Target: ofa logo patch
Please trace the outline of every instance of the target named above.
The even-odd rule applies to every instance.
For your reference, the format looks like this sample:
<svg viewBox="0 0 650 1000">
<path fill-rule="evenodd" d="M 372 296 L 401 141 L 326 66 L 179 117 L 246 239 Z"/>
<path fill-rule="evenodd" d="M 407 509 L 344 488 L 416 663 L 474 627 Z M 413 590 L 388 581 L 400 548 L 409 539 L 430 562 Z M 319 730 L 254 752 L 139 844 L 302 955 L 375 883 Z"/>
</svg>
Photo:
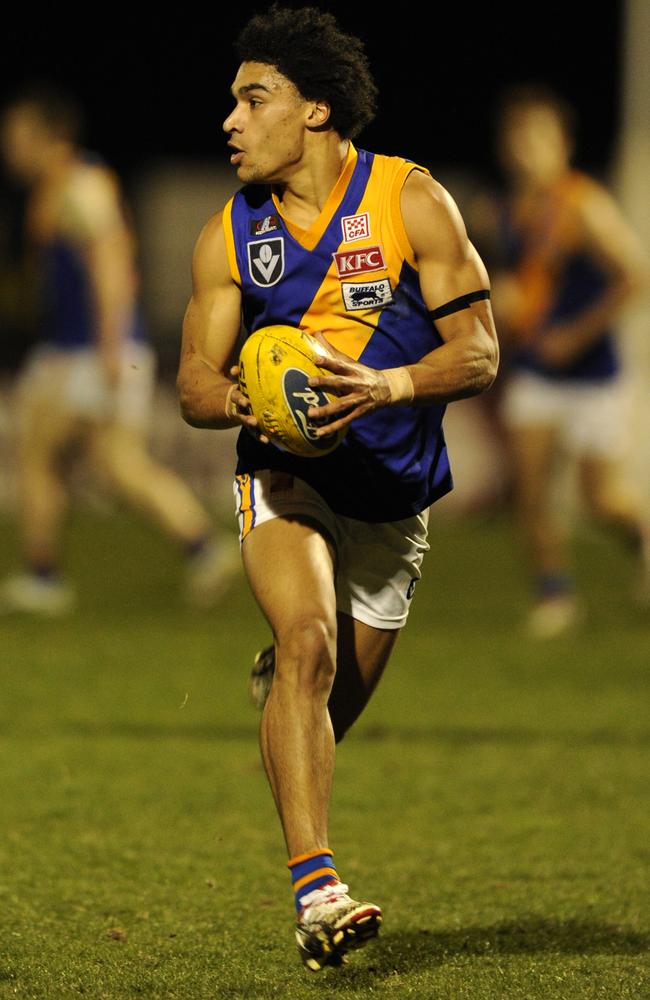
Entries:
<svg viewBox="0 0 650 1000">
<path fill-rule="evenodd" d="M 386 269 L 381 245 L 376 245 L 352 250 L 339 251 L 333 254 L 339 278 L 350 277 L 367 272 Z"/>
<path fill-rule="evenodd" d="M 324 406 L 330 401 L 325 393 L 308 385 L 309 374 L 297 368 L 288 368 L 284 373 L 282 383 L 285 402 L 301 435 L 311 444 L 317 448 L 327 449 L 331 443 L 333 435 L 316 436 L 316 431 L 319 425 L 308 418 L 307 411 L 312 406 Z"/>
<path fill-rule="evenodd" d="M 344 304 L 347 311 L 353 311 L 378 308 L 382 307 L 393 302 L 392 290 L 389 278 L 387 278 L 369 282 L 342 282 L 341 287 Z"/>
<path fill-rule="evenodd" d="M 261 287 L 269 287 L 276 284 L 281 278 L 284 272 L 285 261 L 284 246 L 284 238 L 281 236 L 248 243 L 248 255 L 250 276 L 254 283 Z"/>
</svg>

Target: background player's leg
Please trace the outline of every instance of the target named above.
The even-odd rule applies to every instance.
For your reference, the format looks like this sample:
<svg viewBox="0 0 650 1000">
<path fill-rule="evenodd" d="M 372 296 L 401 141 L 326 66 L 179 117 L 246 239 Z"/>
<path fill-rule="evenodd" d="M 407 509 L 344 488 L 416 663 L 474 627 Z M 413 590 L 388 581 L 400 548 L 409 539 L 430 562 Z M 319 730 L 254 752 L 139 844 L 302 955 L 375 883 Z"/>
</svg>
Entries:
<svg viewBox="0 0 650 1000">
<path fill-rule="evenodd" d="M 627 484 L 619 462 L 605 457 L 582 457 L 579 464 L 580 480 L 584 498 L 592 514 L 609 526 L 619 530 L 622 536 L 635 547 L 640 547 L 644 537 L 644 528 L 640 502 L 631 487 Z"/>
<path fill-rule="evenodd" d="M 263 758 L 282 824 L 290 857 L 328 846 L 328 816 L 334 759 L 334 736 L 327 705 L 334 678 L 336 650 L 336 602 L 334 586 L 334 554 L 331 544 L 310 524 L 285 518 L 275 518 L 254 528 L 243 543 L 244 565 L 254 594 L 273 631 L 276 647 L 275 676 L 262 718 L 260 739 Z"/>
<path fill-rule="evenodd" d="M 566 548 L 565 527 L 559 523 L 552 508 L 551 495 L 554 462 L 558 449 L 558 431 L 552 426 L 533 425 L 512 430 L 510 439 L 515 492 L 515 501 L 519 532 L 533 572 L 536 592 L 536 602 L 527 620 L 527 630 L 536 638 L 551 638 L 564 632 L 576 623 L 578 616 L 573 581 L 568 570 L 568 558 Z"/>
<path fill-rule="evenodd" d="M 556 429 L 550 426 L 530 426 L 510 430 L 510 444 L 515 484 L 515 500 L 519 531 L 534 572 L 538 577 L 565 572 L 567 559 L 562 531 L 552 513 L 550 502 L 550 483 L 552 478 L 553 464 L 557 454 L 558 436 Z"/>
<path fill-rule="evenodd" d="M 90 443 L 90 456 L 95 466 L 119 495 L 136 508 L 153 517 L 173 537 L 184 543 L 189 543 L 212 533 L 212 527 L 209 517 L 200 503 L 181 478 L 152 458 L 147 452 L 143 433 L 138 428 L 117 424 L 94 427 Z"/>
<path fill-rule="evenodd" d="M 60 554 L 62 524 L 68 497 L 64 478 L 63 461 L 66 450 L 82 431 L 82 426 L 76 417 L 57 405 L 55 398 L 45 398 L 32 391 L 19 394 L 17 407 L 18 429 L 16 444 L 16 465 L 21 542 L 24 571 L 7 577 L 0 585 L 0 612 L 20 611 L 48 616 L 63 614 L 71 610 L 74 604 L 74 590 L 61 579 Z"/>
<path fill-rule="evenodd" d="M 398 636 L 399 629 L 378 629 L 359 621 L 340 611 L 337 616 L 338 621 L 337 638 L 337 669 L 329 702 L 329 710 L 336 741 L 340 741 L 362 712 L 382 675 Z"/>
<path fill-rule="evenodd" d="M 63 452 L 81 432 L 81 424 L 73 414 L 49 405 L 42 405 L 38 400 L 24 401 L 20 408 L 17 447 L 17 470 L 21 527 L 25 561 L 32 571 L 57 571 L 60 559 L 60 540 L 62 520 L 66 509 L 68 496 L 62 468 Z"/>
</svg>

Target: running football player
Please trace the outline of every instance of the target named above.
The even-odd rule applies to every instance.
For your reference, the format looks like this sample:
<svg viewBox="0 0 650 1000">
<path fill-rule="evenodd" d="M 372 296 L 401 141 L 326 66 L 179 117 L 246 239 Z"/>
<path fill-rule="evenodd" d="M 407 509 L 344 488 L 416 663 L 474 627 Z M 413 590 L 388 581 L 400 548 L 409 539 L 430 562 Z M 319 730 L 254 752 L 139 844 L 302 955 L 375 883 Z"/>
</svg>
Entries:
<svg viewBox="0 0 650 1000">
<path fill-rule="evenodd" d="M 499 322 L 512 344 L 512 371 L 504 393 L 504 418 L 509 434 L 519 526 L 531 572 L 535 601 L 526 623 L 530 635 L 548 639 L 571 629 L 581 617 L 563 528 L 554 513 L 553 469 L 564 452 L 572 458 L 586 509 L 632 544 L 641 555 L 642 571 L 650 581 L 650 528 L 641 501 L 626 478 L 623 461 L 626 443 L 626 395 L 616 325 L 624 308 L 647 281 L 648 266 L 643 249 L 609 193 L 596 180 L 573 168 L 573 112 L 556 94 L 532 86 L 512 91 L 501 103 L 498 132 L 499 151 L 508 182 L 507 196 L 500 199 L 495 234 L 504 268 L 497 273 L 500 309 Z"/>
<path fill-rule="evenodd" d="M 232 543 L 214 541 L 211 518 L 184 482 L 147 452 L 146 436 L 156 360 L 146 337 L 138 303 L 133 238 L 117 178 L 104 164 L 79 146 L 80 112 L 74 99 L 49 87 L 28 89 L 6 106 L 2 118 L 2 148 L 9 171 L 29 189 L 26 217 L 28 255 L 40 299 L 40 342 L 28 358 L 19 379 L 17 397 L 17 469 L 25 570 L 0 582 L 0 613 L 15 611 L 51 616 L 67 613 L 74 605 L 76 593 L 61 571 L 61 527 L 69 493 L 61 459 L 72 444 L 82 444 L 92 466 L 117 494 L 161 526 L 187 553 L 186 593 L 195 604 L 213 604 L 236 569 Z"/>
<path fill-rule="evenodd" d="M 332 15 L 312 8 L 293 10 L 276 7 L 249 22 L 237 42 L 240 64 L 232 89 L 234 107 L 224 124 L 237 174 L 245 187 L 206 225 L 197 242 L 193 266 L 193 293 L 186 314 L 178 383 L 183 415 L 192 425 L 214 429 L 241 425 L 235 488 L 245 569 L 254 595 L 273 630 L 275 671 L 261 722 L 261 752 L 284 831 L 297 913 L 297 944 L 304 963 L 313 970 L 343 961 L 346 952 L 376 935 L 381 920 L 380 906 L 352 899 L 338 872 L 329 844 L 328 818 L 335 745 L 360 714 L 381 676 L 408 611 L 427 543 L 427 509 L 452 487 L 441 423 L 446 403 L 487 390 L 496 375 L 498 348 L 490 310 L 488 278 L 451 197 L 422 167 L 399 157 L 376 155 L 356 147 L 352 141 L 373 116 L 376 92 L 361 41 L 343 33 Z M 231 369 L 242 316 L 247 332 L 278 322 L 300 327 L 329 345 L 328 374 L 313 380 L 338 398 L 309 416 L 350 430 L 341 446 L 325 458 L 304 459 L 280 450 L 261 438 Z"/>
</svg>

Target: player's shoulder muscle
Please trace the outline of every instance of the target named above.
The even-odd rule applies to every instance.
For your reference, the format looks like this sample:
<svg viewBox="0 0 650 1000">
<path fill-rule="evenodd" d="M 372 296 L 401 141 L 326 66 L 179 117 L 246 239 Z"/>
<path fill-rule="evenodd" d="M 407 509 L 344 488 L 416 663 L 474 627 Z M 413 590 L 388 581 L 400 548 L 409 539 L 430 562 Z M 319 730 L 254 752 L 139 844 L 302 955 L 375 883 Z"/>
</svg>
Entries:
<svg viewBox="0 0 650 1000">
<path fill-rule="evenodd" d="M 103 165 L 89 164 L 80 164 L 74 171 L 67 184 L 63 199 L 63 225 L 71 235 L 83 240 L 101 236 L 112 229 L 124 225 L 119 183 L 114 173 Z"/>
<path fill-rule="evenodd" d="M 223 218 L 224 213 L 222 209 L 213 215 L 204 225 L 195 244 L 192 262 L 192 274 L 194 294 L 198 294 L 221 287 L 226 287 L 232 284 L 226 249 Z"/>
<path fill-rule="evenodd" d="M 455 201 L 443 185 L 427 173 L 414 169 L 409 175 L 403 187 L 400 201 L 402 216 L 407 235 L 417 258 L 424 257 L 463 261 L 471 250 L 464 222 Z"/>
</svg>

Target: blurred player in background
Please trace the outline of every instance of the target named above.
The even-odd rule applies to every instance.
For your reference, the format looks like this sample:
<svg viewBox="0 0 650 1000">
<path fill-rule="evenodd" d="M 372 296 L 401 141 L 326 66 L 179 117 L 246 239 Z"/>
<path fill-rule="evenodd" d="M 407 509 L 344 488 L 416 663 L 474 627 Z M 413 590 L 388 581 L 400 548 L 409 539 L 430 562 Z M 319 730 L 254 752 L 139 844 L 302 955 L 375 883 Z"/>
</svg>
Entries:
<svg viewBox="0 0 650 1000">
<path fill-rule="evenodd" d="M 618 530 L 640 551 L 647 572 L 648 532 L 639 501 L 622 473 L 626 435 L 625 403 L 619 348 L 614 328 L 624 306 L 644 283 L 647 266 L 642 248 L 608 193 L 594 179 L 572 168 L 573 114 L 555 95 L 542 88 L 518 88 L 503 99 L 498 120 L 498 149 L 510 190 L 495 213 L 494 226 L 502 270 L 494 272 L 493 293 L 496 319 L 503 334 L 512 367 L 504 395 L 502 411 L 510 443 L 519 524 L 535 580 L 535 599 L 528 623 L 531 634 L 548 638 L 573 626 L 580 615 L 563 530 L 552 510 L 553 472 L 559 455 L 567 452 L 578 466 L 580 491 L 591 514 Z"/>
<path fill-rule="evenodd" d="M 145 440 L 154 380 L 155 355 L 146 341 L 138 305 L 134 240 L 116 176 L 97 158 L 78 147 L 81 116 L 74 99 L 49 87 L 26 90 L 5 109 L 2 119 L 2 150 L 10 174 L 30 188 L 25 219 L 29 264 L 39 296 L 39 344 L 29 357 L 17 386 L 17 466 L 25 571 L 0 583 L 0 610 L 52 615 L 65 613 L 75 605 L 75 590 L 61 575 L 60 532 L 68 498 L 63 464 L 70 447 L 82 445 L 89 462 L 116 494 L 156 521 L 187 553 L 186 596 L 205 607 L 215 601 L 235 568 L 233 543 L 215 543 L 211 518 L 182 480 L 147 454 Z"/>
<path fill-rule="evenodd" d="M 204 228 L 195 250 L 193 295 L 186 314 L 179 387 L 184 416 L 195 426 L 219 428 L 241 425 L 236 483 L 245 568 L 254 594 L 273 631 L 275 645 L 268 655 L 275 669 L 260 725 L 262 754 L 285 834 L 297 916 L 296 940 L 303 962 L 313 970 L 342 963 L 348 950 L 376 935 L 382 913 L 377 905 L 352 899 L 340 879 L 329 844 L 328 821 L 335 745 L 359 716 L 381 676 L 408 611 L 426 548 L 428 507 L 452 488 L 441 424 L 446 402 L 483 392 L 495 377 L 498 352 L 489 304 L 488 277 L 451 198 L 426 170 L 407 160 L 358 151 L 350 140 L 373 118 L 376 90 L 360 40 L 343 34 L 332 15 L 310 8 L 295 10 L 274 7 L 248 24 L 238 42 L 240 65 L 232 90 L 236 106 L 224 123 L 238 176 L 246 185 Z M 309 417 L 331 423 L 318 434 L 350 426 L 345 440 L 328 457 L 299 458 L 260 439 L 246 398 L 229 377 L 243 310 L 248 333 L 277 322 L 293 325 L 322 338 L 327 374 L 309 382 L 340 397 L 322 408 L 311 407 Z"/>
</svg>

